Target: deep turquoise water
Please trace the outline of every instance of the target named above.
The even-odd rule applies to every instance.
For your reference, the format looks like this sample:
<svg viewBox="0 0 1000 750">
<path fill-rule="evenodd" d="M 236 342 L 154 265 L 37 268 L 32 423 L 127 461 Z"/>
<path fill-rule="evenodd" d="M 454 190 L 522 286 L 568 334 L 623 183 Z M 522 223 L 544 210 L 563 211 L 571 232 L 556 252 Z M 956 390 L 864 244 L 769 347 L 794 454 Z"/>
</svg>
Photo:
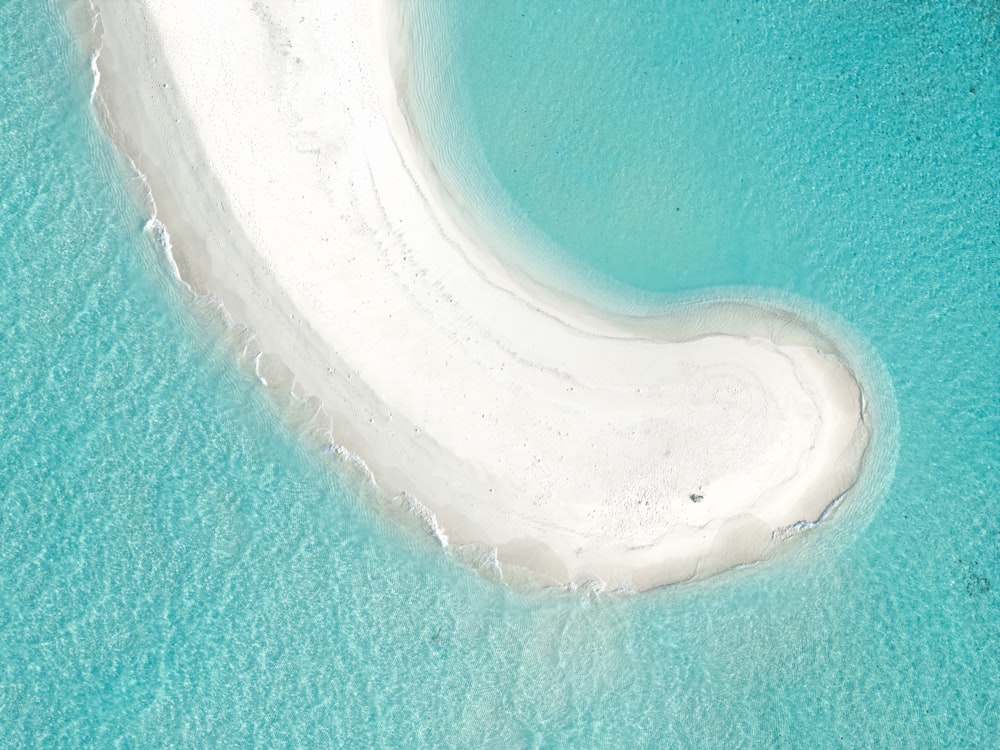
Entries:
<svg viewBox="0 0 1000 750">
<path fill-rule="evenodd" d="M 998 23 L 988 4 L 698 4 L 675 16 L 653 2 L 613 5 L 564 3 L 560 17 L 532 3 L 423 5 L 433 26 L 414 21 L 431 67 L 445 59 L 461 103 L 428 128 L 465 121 L 451 141 L 481 143 L 509 202 L 595 274 L 659 292 L 722 284 L 773 288 L 823 305 L 869 341 L 892 377 L 900 421 L 899 456 L 891 489 L 863 514 L 841 513 L 779 562 L 631 599 L 512 594 L 452 562 L 437 548 L 372 511 L 318 450 L 284 426 L 290 409 L 237 366 L 239 341 L 171 278 L 89 109 L 90 69 L 71 42 L 59 5 L 14 0 L 0 5 L 0 629 L 0 746 L 783 747 L 995 747 L 1000 731 L 1000 472 L 998 468 L 1000 321 L 1000 111 Z M 566 144 L 555 150 L 539 136 L 557 131 Z M 646 59 L 655 82 L 640 82 Z"/>
</svg>

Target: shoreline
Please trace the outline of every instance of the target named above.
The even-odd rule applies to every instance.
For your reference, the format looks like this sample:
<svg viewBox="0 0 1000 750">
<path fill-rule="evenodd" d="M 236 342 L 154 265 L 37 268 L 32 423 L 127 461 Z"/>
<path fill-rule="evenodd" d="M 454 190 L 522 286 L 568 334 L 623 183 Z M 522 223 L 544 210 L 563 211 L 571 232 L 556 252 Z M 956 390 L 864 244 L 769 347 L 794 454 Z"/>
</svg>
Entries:
<svg viewBox="0 0 1000 750">
<path fill-rule="evenodd" d="M 863 390 L 843 363 L 814 347 L 820 340 L 837 345 L 799 320 L 748 304 L 760 317 L 714 305 L 716 315 L 746 336 L 682 329 L 676 311 L 637 320 L 603 316 L 523 283 L 449 217 L 450 203 L 431 179 L 399 109 L 386 49 L 385 17 L 374 23 L 362 2 L 333 15 L 318 2 L 302 20 L 220 4 L 211 10 L 166 10 L 152 2 L 100 10 L 99 98 L 108 111 L 108 134 L 147 181 L 181 278 L 197 292 L 217 297 L 231 320 L 254 330 L 262 351 L 261 380 L 322 401 L 334 442 L 365 463 L 381 490 L 428 508 L 450 545 L 492 548 L 506 579 L 523 569 L 562 586 L 598 578 L 611 588 L 646 589 L 703 576 L 769 556 L 781 535 L 818 519 L 854 485 L 869 441 Z M 226 38 L 212 38 L 210 28 L 227 28 Z M 348 51 L 330 60 L 329 49 Z"/>
</svg>

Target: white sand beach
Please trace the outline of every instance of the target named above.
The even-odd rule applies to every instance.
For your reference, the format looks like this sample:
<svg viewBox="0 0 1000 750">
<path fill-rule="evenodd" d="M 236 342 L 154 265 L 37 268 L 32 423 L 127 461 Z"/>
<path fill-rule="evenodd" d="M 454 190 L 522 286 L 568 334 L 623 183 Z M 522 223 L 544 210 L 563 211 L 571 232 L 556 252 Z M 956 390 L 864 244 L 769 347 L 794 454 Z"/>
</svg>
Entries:
<svg viewBox="0 0 1000 750">
<path fill-rule="evenodd" d="M 855 483 L 868 438 L 861 387 L 850 370 L 808 325 L 782 313 L 736 306 L 714 309 L 712 327 L 692 339 L 670 313 L 653 320 L 606 316 L 549 292 L 504 268 L 484 238 L 469 236 L 408 125 L 392 75 L 398 19 L 390 2 L 302 0 L 216 0 L 210 3 L 175 3 L 164 0 L 96 0 L 101 102 L 107 106 L 111 135 L 147 178 L 181 275 L 197 291 L 216 295 L 234 321 L 253 328 L 265 353 L 263 376 L 287 371 L 297 394 L 318 397 L 331 421 L 332 439 L 365 462 L 384 493 L 406 493 L 432 512 L 448 544 L 492 547 L 506 579 L 530 573 L 558 585 L 600 578 L 608 587 L 642 590 L 713 573 L 766 557 L 789 529 L 814 521 Z"/>
</svg>

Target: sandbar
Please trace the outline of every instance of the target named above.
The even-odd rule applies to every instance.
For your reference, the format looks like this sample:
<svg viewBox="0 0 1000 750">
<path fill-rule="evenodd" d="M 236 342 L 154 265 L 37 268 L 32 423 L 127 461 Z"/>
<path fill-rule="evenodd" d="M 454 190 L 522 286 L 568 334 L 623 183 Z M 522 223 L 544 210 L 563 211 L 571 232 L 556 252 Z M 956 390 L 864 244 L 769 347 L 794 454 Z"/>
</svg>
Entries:
<svg viewBox="0 0 1000 750">
<path fill-rule="evenodd" d="M 98 79 L 95 101 L 109 134 L 148 185 L 156 207 L 151 228 L 167 229 L 171 261 L 192 290 L 218 299 L 232 322 L 252 329 L 262 353 L 261 377 L 321 403 L 335 444 L 367 465 L 380 490 L 425 511 L 447 547 L 487 550 L 502 578 L 574 586 L 586 583 L 639 591 L 711 574 L 762 559 L 789 533 L 816 521 L 855 484 L 869 438 L 864 389 L 834 345 L 807 322 L 783 311 L 735 303 L 714 305 L 695 334 L 682 325 L 683 311 L 634 317 L 606 314 L 505 268 L 485 237 L 472 235 L 457 215 L 406 115 L 406 102 L 392 75 L 406 53 L 396 43 L 401 18 L 388 0 L 176 3 L 165 0 L 100 1 L 90 4 Z"/>
</svg>

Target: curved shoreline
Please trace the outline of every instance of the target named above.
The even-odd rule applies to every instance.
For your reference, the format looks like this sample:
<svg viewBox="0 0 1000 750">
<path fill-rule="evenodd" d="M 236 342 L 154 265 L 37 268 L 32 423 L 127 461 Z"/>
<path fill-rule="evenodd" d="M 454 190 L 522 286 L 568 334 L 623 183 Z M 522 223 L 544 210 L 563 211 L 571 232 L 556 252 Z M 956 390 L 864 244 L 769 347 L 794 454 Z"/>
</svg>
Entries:
<svg viewBox="0 0 1000 750">
<path fill-rule="evenodd" d="M 646 589 L 712 573 L 765 557 L 782 533 L 817 519 L 854 484 L 868 440 L 861 386 L 842 363 L 818 350 L 810 327 L 757 307 L 755 320 L 738 312 L 727 321 L 739 335 L 684 334 L 669 319 L 633 321 L 599 316 L 527 287 L 453 223 L 446 200 L 425 177 L 395 99 L 388 62 L 377 51 L 384 32 L 359 1 L 333 15 L 316 2 L 310 16 L 255 15 L 234 1 L 201 10 L 165 9 L 152 1 L 100 9 L 104 37 L 99 94 L 109 111 L 111 135 L 148 181 L 182 277 L 196 289 L 217 295 L 232 319 L 252 327 L 276 371 L 298 395 L 317 396 L 330 416 L 335 441 L 364 460 L 385 492 L 410 494 L 431 510 L 451 543 L 491 546 L 505 570 L 521 567 L 561 585 L 598 577 L 614 588 Z"/>
</svg>

